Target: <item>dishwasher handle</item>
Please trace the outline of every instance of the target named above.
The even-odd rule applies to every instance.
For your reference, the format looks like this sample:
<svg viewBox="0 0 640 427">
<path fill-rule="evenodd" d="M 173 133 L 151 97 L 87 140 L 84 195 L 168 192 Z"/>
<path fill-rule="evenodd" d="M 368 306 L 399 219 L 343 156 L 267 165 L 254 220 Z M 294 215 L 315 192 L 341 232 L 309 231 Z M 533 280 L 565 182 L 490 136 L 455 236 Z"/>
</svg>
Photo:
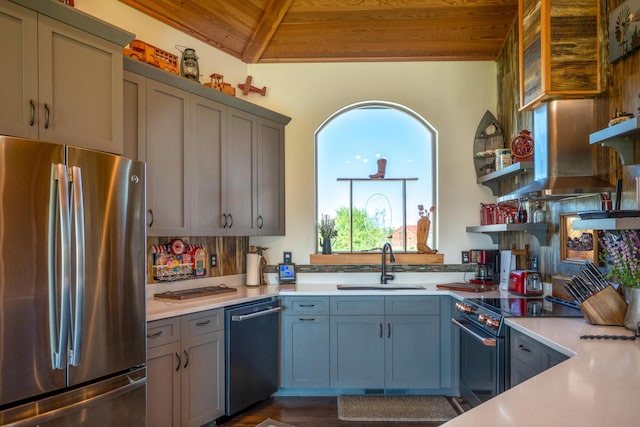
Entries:
<svg viewBox="0 0 640 427">
<path fill-rule="evenodd" d="M 268 315 L 274 313 L 280 312 L 283 308 L 278 306 L 279 307 L 271 308 L 266 310 L 258 311 L 253 313 L 241 315 L 232 315 L 231 318 L 232 321 L 237 321 L 239 322 L 262 316 Z"/>
</svg>

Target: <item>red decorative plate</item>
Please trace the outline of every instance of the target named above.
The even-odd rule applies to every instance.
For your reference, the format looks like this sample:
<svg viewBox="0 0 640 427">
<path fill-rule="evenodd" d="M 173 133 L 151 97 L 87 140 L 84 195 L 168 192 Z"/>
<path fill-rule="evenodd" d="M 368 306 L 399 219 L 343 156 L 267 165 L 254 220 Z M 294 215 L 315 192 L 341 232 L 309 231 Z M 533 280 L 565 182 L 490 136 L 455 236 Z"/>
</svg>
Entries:
<svg viewBox="0 0 640 427">
<path fill-rule="evenodd" d="M 534 145 L 534 141 L 531 136 L 530 131 L 526 130 L 522 130 L 511 142 L 511 149 L 513 156 L 517 159 L 514 161 L 531 161 L 533 158 Z"/>
</svg>

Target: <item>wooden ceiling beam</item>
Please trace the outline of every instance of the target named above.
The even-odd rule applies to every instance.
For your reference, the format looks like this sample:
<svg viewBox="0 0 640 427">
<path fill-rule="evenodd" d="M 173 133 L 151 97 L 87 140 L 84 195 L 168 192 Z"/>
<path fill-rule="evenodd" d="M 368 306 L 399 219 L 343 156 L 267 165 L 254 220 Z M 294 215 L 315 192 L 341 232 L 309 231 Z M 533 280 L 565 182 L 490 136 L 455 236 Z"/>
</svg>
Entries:
<svg viewBox="0 0 640 427">
<path fill-rule="evenodd" d="M 246 63 L 256 63 L 261 59 L 262 55 L 266 49 L 292 3 L 294 0 L 271 0 L 265 9 L 261 19 L 248 42 L 241 59 Z"/>
</svg>

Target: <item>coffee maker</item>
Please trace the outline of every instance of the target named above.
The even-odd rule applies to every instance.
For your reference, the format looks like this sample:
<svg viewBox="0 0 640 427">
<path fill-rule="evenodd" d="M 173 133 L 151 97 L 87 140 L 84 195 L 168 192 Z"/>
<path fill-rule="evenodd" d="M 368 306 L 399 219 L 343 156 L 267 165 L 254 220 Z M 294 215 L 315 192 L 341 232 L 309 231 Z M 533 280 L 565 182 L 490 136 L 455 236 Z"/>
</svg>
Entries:
<svg viewBox="0 0 640 427">
<path fill-rule="evenodd" d="M 469 251 L 470 258 L 470 262 L 476 264 L 475 275 L 474 279 L 469 280 L 470 284 L 487 285 L 499 284 L 500 280 L 500 250 L 491 250 L 473 249 Z"/>
</svg>

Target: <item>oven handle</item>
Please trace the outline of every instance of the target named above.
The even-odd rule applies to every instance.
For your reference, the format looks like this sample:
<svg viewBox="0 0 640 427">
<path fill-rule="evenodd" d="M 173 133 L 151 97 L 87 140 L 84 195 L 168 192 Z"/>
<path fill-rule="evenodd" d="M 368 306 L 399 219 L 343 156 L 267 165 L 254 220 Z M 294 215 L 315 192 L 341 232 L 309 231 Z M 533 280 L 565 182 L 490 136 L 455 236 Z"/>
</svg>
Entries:
<svg viewBox="0 0 640 427">
<path fill-rule="evenodd" d="M 472 336 L 473 338 L 482 343 L 482 345 L 489 347 L 494 347 L 497 345 L 497 341 L 495 338 L 491 338 L 483 336 L 475 332 L 462 323 L 453 317 L 450 322 L 457 326 L 464 332 Z"/>
<path fill-rule="evenodd" d="M 278 312 L 282 310 L 282 308 L 278 306 L 278 307 L 273 308 L 252 313 L 244 315 L 232 315 L 231 318 L 232 321 L 243 321 L 262 316 Z"/>
</svg>

